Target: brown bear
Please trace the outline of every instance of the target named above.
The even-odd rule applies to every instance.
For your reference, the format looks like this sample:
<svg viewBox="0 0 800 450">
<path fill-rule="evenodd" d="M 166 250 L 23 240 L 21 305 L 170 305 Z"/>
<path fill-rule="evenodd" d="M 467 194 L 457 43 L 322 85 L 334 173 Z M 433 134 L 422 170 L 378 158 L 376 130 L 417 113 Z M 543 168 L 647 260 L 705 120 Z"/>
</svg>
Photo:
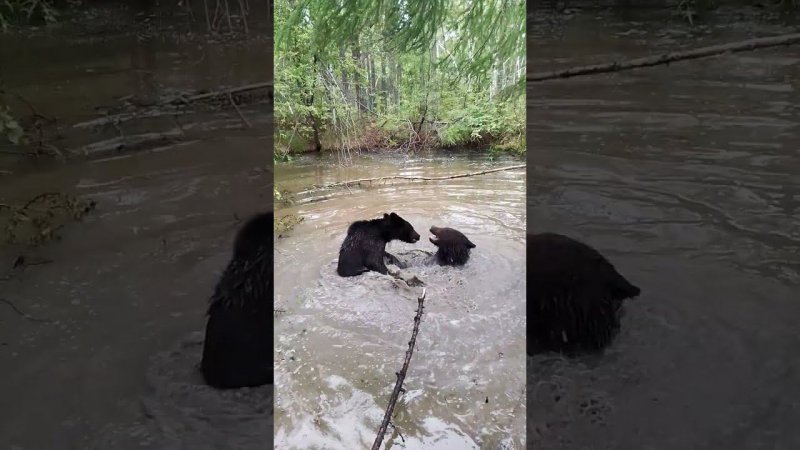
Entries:
<svg viewBox="0 0 800 450">
<path fill-rule="evenodd" d="M 527 234 L 527 346 L 529 355 L 541 351 L 553 351 L 568 354 L 600 350 L 609 344 L 618 331 L 620 323 L 620 311 L 623 300 L 639 296 L 641 290 L 626 280 L 605 257 L 588 245 L 565 236 L 553 233 Z"/>
<path fill-rule="evenodd" d="M 201 371 L 208 385 L 217 388 L 229 388 L 252 387 L 273 383 L 273 212 L 268 212 L 253 217 L 240 229 L 235 240 L 232 258 L 216 286 L 210 302 L 201 366 Z"/>
<path fill-rule="evenodd" d="M 434 235 L 429 238 L 431 243 L 438 247 L 435 255 L 436 261 L 441 265 L 445 265 L 460 266 L 466 264 L 470 256 L 470 251 L 477 246 L 469 240 L 464 234 L 459 231 L 452 228 L 432 226 L 429 231 Z"/>
<path fill-rule="evenodd" d="M 385 250 L 386 244 L 394 239 L 409 243 L 415 243 L 421 238 L 411 224 L 393 212 L 379 219 L 356 221 L 349 226 L 346 236 L 340 248 L 337 271 L 340 276 L 347 277 L 356 276 L 368 271 L 375 271 L 385 275 L 389 272 L 384 261 L 385 257 L 398 266 L 403 267 L 399 260 Z"/>
</svg>

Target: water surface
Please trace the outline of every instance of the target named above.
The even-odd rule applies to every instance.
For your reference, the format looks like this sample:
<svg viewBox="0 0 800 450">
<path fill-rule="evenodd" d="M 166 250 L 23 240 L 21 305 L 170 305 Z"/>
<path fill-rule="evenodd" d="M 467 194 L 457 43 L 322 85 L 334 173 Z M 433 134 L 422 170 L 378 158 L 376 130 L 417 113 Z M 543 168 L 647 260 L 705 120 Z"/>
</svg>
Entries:
<svg viewBox="0 0 800 450">
<path fill-rule="evenodd" d="M 412 265 L 408 269 L 427 284 L 425 311 L 402 397 L 396 406 L 393 422 L 400 434 L 387 434 L 386 446 L 418 449 L 524 448 L 524 331 L 525 327 L 524 206 L 524 169 L 438 182 L 376 182 L 366 186 L 303 193 L 295 198 L 295 205 L 276 209 L 276 215 L 297 214 L 305 219 L 276 244 L 276 307 L 286 310 L 276 319 L 276 447 L 284 449 L 331 448 L 368 448 L 373 442 L 411 334 L 418 292 L 397 287 L 390 277 L 372 273 L 344 279 L 335 274 L 337 253 L 351 221 L 376 218 L 393 210 L 410 222 L 422 237 L 417 244 L 393 242 L 386 249 Z M 275 167 L 276 187 L 296 192 L 312 185 L 388 175 L 441 176 L 518 164 L 518 160 L 489 161 L 486 155 L 360 156 L 353 167 L 337 167 L 335 158 L 308 158 Z M 449 226 L 464 232 L 476 245 L 468 264 L 460 268 L 426 265 L 424 251 L 436 251 L 428 239 L 430 225 Z"/>
<path fill-rule="evenodd" d="M 642 288 L 642 297 L 627 304 L 621 335 L 604 356 L 567 361 L 547 355 L 528 360 L 529 445 L 550 449 L 703 449 L 707 448 L 788 449 L 800 447 L 800 351 L 797 323 L 800 316 L 800 164 L 798 123 L 800 48 L 788 47 L 673 64 L 668 66 L 528 85 L 528 229 L 535 231 L 558 231 L 591 243 L 607 256 L 628 279 Z M 783 27 L 747 21 L 735 14 L 716 23 L 691 27 L 652 12 L 626 16 L 586 12 L 554 21 L 529 19 L 529 70 L 544 71 L 785 32 Z"/>
<path fill-rule="evenodd" d="M 25 313 L 48 322 L 27 321 L 6 304 L 0 304 L 0 370 L 3 374 L 0 404 L 13 406 L 0 411 L 0 448 L 163 449 L 263 448 L 272 441 L 272 386 L 226 393 L 206 387 L 198 372 L 206 306 L 213 287 L 229 259 L 233 237 L 245 217 L 271 208 L 271 105 L 250 103 L 241 107 L 253 127 L 242 131 L 241 119 L 231 107 L 187 108 L 176 122 L 174 115 L 95 126 L 74 126 L 110 114 L 124 102 L 153 102 L 177 93 L 271 80 L 271 30 L 259 36 L 254 26 L 247 40 L 189 34 L 185 21 L 162 15 L 157 20 L 123 9 L 81 8 L 89 19 L 0 37 L 0 74 L 8 91 L 21 94 L 43 114 L 58 119 L 47 131 L 48 142 L 75 156 L 69 161 L 21 159 L 7 147 L 0 148 L 0 203 L 20 204 L 43 192 L 59 192 L 97 201 L 97 208 L 80 223 L 72 223 L 57 232 L 61 239 L 38 248 L 0 245 L 0 297 L 12 302 Z M 19 255 L 34 264 L 23 269 L 11 267 Z M 13 103 L 27 116 L 26 106 Z"/>
</svg>

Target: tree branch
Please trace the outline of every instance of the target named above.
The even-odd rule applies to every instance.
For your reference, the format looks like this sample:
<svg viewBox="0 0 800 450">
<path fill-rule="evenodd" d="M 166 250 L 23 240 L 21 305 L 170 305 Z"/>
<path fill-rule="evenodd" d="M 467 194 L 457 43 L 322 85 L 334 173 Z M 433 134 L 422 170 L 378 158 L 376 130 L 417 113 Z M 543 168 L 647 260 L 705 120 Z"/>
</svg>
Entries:
<svg viewBox="0 0 800 450">
<path fill-rule="evenodd" d="M 29 315 L 30 314 L 25 313 L 18 308 L 15 304 L 8 300 L 0 297 L 0 303 L 4 303 L 11 307 L 13 311 L 22 317 L 30 321 L 37 322 L 51 322 L 50 319 L 41 318 L 37 318 Z"/>
<path fill-rule="evenodd" d="M 477 172 L 464 173 L 447 176 L 434 177 L 408 176 L 397 175 L 380 177 L 359 179 L 340 182 L 329 184 L 323 186 L 315 187 L 318 189 L 327 189 L 342 186 L 348 186 L 352 184 L 358 184 L 368 182 L 394 180 L 427 181 L 438 181 L 469 177 L 498 172 L 518 169 L 527 167 L 524 163 L 520 165 L 517 165 L 491 169 Z"/>
<path fill-rule="evenodd" d="M 245 128 L 250 128 L 252 127 L 250 123 L 245 117 L 237 104 L 234 99 L 232 94 L 228 91 L 228 99 L 231 104 L 235 109 L 241 120 Z"/>
<path fill-rule="evenodd" d="M 617 61 L 609 63 L 578 67 L 550 72 L 529 74 L 526 78 L 526 82 L 537 82 L 556 79 L 568 78 L 577 76 L 616 72 L 620 71 L 666 64 L 673 62 L 709 57 L 729 53 L 748 51 L 764 48 L 795 44 L 800 42 L 800 33 L 794 33 L 775 36 L 759 38 L 725 44 L 709 46 L 686 51 L 674 52 L 624 61 Z"/>
<path fill-rule="evenodd" d="M 403 390 L 402 385 L 407 373 L 414 348 L 424 307 L 423 303 L 426 295 L 426 288 L 423 288 L 422 294 L 418 299 L 418 308 L 414 320 L 414 325 L 411 338 L 408 344 L 408 349 L 406 352 L 403 366 L 400 372 L 396 373 L 397 379 L 384 415 L 384 417 L 375 440 L 371 448 L 373 450 L 378 450 L 382 442 L 391 418 L 392 414 L 400 393 Z"/>
<path fill-rule="evenodd" d="M 215 97 L 234 94 L 266 88 L 271 88 L 274 84 L 271 82 L 262 82 L 232 88 L 215 91 L 183 98 L 175 99 L 159 104 L 161 106 L 174 103 L 190 103 Z"/>
<path fill-rule="evenodd" d="M 161 115 L 175 115 L 178 111 L 171 110 L 165 111 L 163 108 L 189 104 L 217 97 L 222 98 L 226 98 L 229 102 L 233 95 L 256 90 L 273 87 L 273 82 L 262 82 L 231 88 L 218 90 L 201 94 L 190 96 L 183 95 L 160 102 L 156 104 L 141 108 L 142 111 L 131 111 L 94 119 L 74 124 L 72 128 L 81 128 L 91 126 L 98 126 L 110 123 L 119 123 L 135 119 L 142 118 L 153 117 Z M 234 107 L 238 110 L 238 105 L 233 103 Z"/>
</svg>

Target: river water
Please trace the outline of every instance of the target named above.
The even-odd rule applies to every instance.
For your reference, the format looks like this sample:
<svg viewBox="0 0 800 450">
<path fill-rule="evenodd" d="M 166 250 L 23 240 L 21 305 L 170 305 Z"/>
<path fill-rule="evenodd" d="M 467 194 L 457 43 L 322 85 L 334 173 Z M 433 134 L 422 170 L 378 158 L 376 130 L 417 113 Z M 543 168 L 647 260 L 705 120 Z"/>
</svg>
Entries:
<svg viewBox="0 0 800 450">
<path fill-rule="evenodd" d="M 393 422 L 398 432 L 386 435 L 387 448 L 431 449 L 524 448 L 525 288 L 524 245 L 525 217 L 525 171 L 516 170 L 437 182 L 384 182 L 363 186 L 296 194 L 293 205 L 275 208 L 278 217 L 293 213 L 305 219 L 276 243 L 276 307 L 284 310 L 276 321 L 276 449 L 368 448 L 374 440 L 411 335 L 419 290 L 398 289 L 390 277 L 372 273 L 345 279 L 335 274 L 337 253 L 351 221 L 375 218 L 392 211 L 409 221 L 423 238 L 416 244 L 393 242 L 386 249 L 410 264 L 407 270 L 426 283 L 425 311 L 402 397 L 395 410 Z M 275 186 L 294 192 L 339 181 L 391 175 L 437 177 L 520 164 L 513 158 L 490 161 L 485 154 L 456 154 L 360 157 L 354 167 L 338 167 L 335 158 L 307 158 L 275 166 Z M 426 256 L 417 250 L 436 251 L 427 238 L 432 225 L 453 227 L 463 232 L 477 245 L 467 265 L 457 268 L 425 264 Z"/>
<path fill-rule="evenodd" d="M 423 237 L 416 245 L 392 243 L 388 250 L 421 264 L 417 250 L 434 250 L 426 240 L 430 224 L 461 228 L 478 246 L 466 268 L 446 269 L 418 264 L 411 268 L 428 284 L 426 307 L 403 399 L 397 405 L 395 423 L 402 436 L 387 435 L 393 446 L 409 448 L 497 448 L 502 445 L 554 449 L 792 449 L 800 447 L 800 335 L 797 331 L 800 314 L 800 166 L 798 126 L 800 50 L 787 47 L 626 72 L 528 86 L 528 179 L 515 170 L 438 183 L 414 183 L 307 192 L 278 214 L 300 214 L 306 219 L 276 244 L 277 299 L 277 367 L 276 436 L 281 448 L 302 447 L 305 442 L 358 449 L 372 440 L 412 328 L 415 297 L 373 273 L 345 281 L 332 274 L 336 252 L 349 222 L 394 210 L 410 221 Z M 0 162 L 0 202 L 16 204 L 44 191 L 59 191 L 97 200 L 98 208 L 81 222 L 60 230 L 61 240 L 39 248 L 0 246 L 0 294 L 27 314 L 50 322 L 31 322 L 0 303 L 0 404 L 12 406 L 0 411 L 0 448 L 269 448 L 271 440 L 271 387 L 222 393 L 204 387 L 196 372 L 207 298 L 230 255 L 231 240 L 243 217 L 271 207 L 270 115 L 252 106 L 241 109 L 253 127 L 244 131 L 235 111 L 210 111 L 176 124 L 172 117 L 74 129 L 72 125 L 106 115 L 93 106 L 116 104 L 132 93 L 145 103 L 184 88 L 205 89 L 271 79 L 269 49 L 254 35 L 250 44 L 197 41 L 181 31 L 140 39 L 113 25 L 99 33 L 58 27 L 23 36 L 3 35 L 0 44 L 1 74 L 8 89 L 21 93 L 45 114 L 58 116 L 63 138 L 55 143 L 90 158 L 64 164 Z M 644 294 L 627 305 L 620 336 L 603 356 L 567 360 L 545 355 L 527 360 L 527 405 L 522 402 L 522 351 L 524 226 L 534 231 L 557 231 L 582 239 L 600 249 Z M 542 71 L 787 31 L 784 27 L 753 22 L 749 12 L 724 17 L 718 24 L 688 26 L 654 13 L 621 16 L 584 12 L 528 21 L 530 68 Z M 337 169 L 334 160 L 301 159 L 277 168 L 278 187 L 296 191 L 311 185 L 391 173 L 444 175 L 513 163 L 463 155 L 359 158 L 355 167 Z M 51 263 L 10 270 L 18 255 Z M 129 143 L 149 143 L 132 153 Z M 521 206 L 527 184 L 527 213 Z"/>
<path fill-rule="evenodd" d="M 601 250 L 629 280 L 642 288 L 643 296 L 627 304 L 621 334 L 604 356 L 569 360 L 544 355 L 528 360 L 528 446 L 545 449 L 787 449 L 800 448 L 800 334 L 797 327 L 800 316 L 800 128 L 800 48 L 795 46 L 679 63 L 661 67 L 528 85 L 528 228 L 534 231 L 556 231 L 584 240 Z M 721 16 L 718 23 L 689 25 L 665 14 L 649 12 L 622 16 L 586 11 L 557 18 L 534 14 L 529 17 L 529 71 L 541 72 L 785 32 L 790 28 L 742 20 L 748 12 Z"/>
<path fill-rule="evenodd" d="M 140 104 L 160 101 L 184 90 L 189 94 L 202 90 L 271 80 L 271 29 L 261 33 L 252 25 L 250 37 L 206 36 L 180 17 L 154 16 L 109 5 L 109 9 L 80 8 L 88 16 L 73 22 L 66 16 L 54 27 L 0 35 L 0 75 L 9 91 L 23 95 L 41 113 L 58 119 L 46 138 L 73 157 L 69 163 L 44 160 L 21 160 L 0 147 L 0 203 L 19 204 L 43 192 L 62 192 L 97 201 L 97 208 L 80 223 L 70 223 L 58 232 L 62 239 L 37 248 L 0 245 L 0 297 L 41 322 L 27 320 L 5 303 L 0 304 L 0 405 L 0 449 L 220 449 L 238 445 L 248 448 L 270 447 L 272 387 L 221 393 L 205 386 L 198 372 L 207 303 L 215 283 L 229 260 L 234 233 L 249 215 L 272 208 L 271 104 L 249 102 L 240 108 L 252 127 L 243 130 L 240 116 L 230 107 L 191 108 L 161 117 L 147 117 L 94 127 L 84 123 L 112 115 L 125 98 Z M 14 262 L 21 255 L 32 265 L 11 270 Z M 250 1 L 252 9 L 258 13 L 259 1 Z M 24 105 L 13 103 L 26 116 Z"/>
</svg>

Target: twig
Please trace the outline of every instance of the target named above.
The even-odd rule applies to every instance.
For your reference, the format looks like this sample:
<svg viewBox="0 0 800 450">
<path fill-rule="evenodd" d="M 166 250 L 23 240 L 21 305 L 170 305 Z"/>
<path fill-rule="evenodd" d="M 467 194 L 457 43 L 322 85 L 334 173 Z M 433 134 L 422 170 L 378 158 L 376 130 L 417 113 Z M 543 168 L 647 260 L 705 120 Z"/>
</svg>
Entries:
<svg viewBox="0 0 800 450">
<path fill-rule="evenodd" d="M 418 308 L 414 320 L 414 325 L 411 338 L 408 344 L 408 349 L 406 352 L 403 366 L 400 372 L 396 373 L 397 379 L 384 415 L 384 417 L 375 440 L 372 446 L 372 450 L 378 450 L 382 442 L 392 415 L 395 406 L 402 388 L 403 382 L 406 376 L 414 348 L 424 307 L 424 301 L 426 294 L 426 288 L 423 288 L 422 294 L 418 299 Z"/>
<path fill-rule="evenodd" d="M 687 51 L 674 52 L 653 56 L 634 59 L 625 61 L 577 67 L 558 71 L 531 74 L 526 76 L 526 82 L 537 82 L 555 79 L 560 79 L 584 75 L 608 73 L 638 68 L 668 64 L 672 62 L 702 58 L 728 53 L 742 52 L 771 47 L 795 44 L 800 42 L 800 33 L 789 34 L 753 39 L 731 43 L 702 47 Z"/>
<path fill-rule="evenodd" d="M 390 423 L 393 428 L 397 433 L 401 439 L 402 442 L 405 443 L 405 439 L 403 435 L 393 422 L 390 422 Z"/>
<path fill-rule="evenodd" d="M 26 210 L 32 205 L 41 199 L 51 197 L 59 197 L 63 195 L 63 194 L 56 192 L 45 192 L 37 195 L 32 198 L 20 209 L 22 210 Z"/>
<path fill-rule="evenodd" d="M 50 322 L 50 319 L 35 318 L 23 312 L 15 305 L 10 301 L 0 297 L 0 302 L 4 303 L 8 305 L 19 315 L 28 320 L 36 322 Z"/>
<path fill-rule="evenodd" d="M 40 265 L 44 265 L 49 264 L 55 261 L 48 259 L 40 259 L 39 261 L 29 262 L 26 259 L 22 254 L 15 259 L 12 269 L 16 269 L 18 266 L 23 268 Z"/>
<path fill-rule="evenodd" d="M 239 107 L 236 103 L 234 99 L 232 94 L 229 92 L 228 94 L 228 98 L 230 102 L 235 109 L 246 128 L 250 128 L 252 127 L 248 120 L 245 117 Z"/>
<path fill-rule="evenodd" d="M 525 164 L 517 165 L 491 169 L 477 172 L 472 172 L 446 176 L 435 177 L 407 176 L 397 175 L 371 178 L 359 179 L 329 184 L 317 187 L 320 189 L 326 189 L 341 186 L 347 186 L 351 184 L 357 184 L 367 182 L 378 182 L 390 180 L 434 181 L 438 181 L 469 177 L 498 172 L 526 168 Z"/>
</svg>

